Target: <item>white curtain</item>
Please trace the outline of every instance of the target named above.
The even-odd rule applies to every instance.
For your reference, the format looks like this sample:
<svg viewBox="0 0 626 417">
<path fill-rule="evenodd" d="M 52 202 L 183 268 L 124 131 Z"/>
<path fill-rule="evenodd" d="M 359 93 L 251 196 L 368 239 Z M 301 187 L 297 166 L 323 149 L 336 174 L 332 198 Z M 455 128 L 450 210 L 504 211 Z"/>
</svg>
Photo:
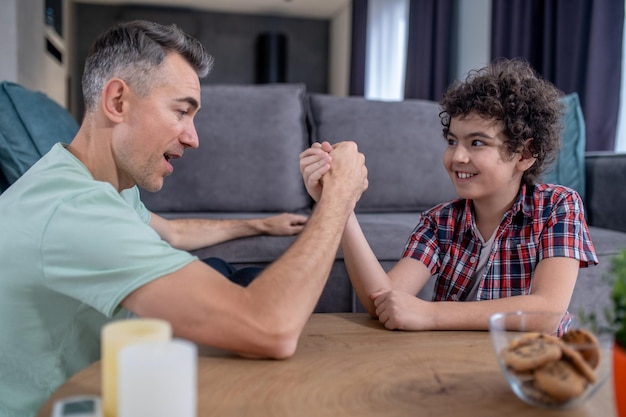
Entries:
<svg viewBox="0 0 626 417">
<path fill-rule="evenodd" d="M 369 99 L 375 99 L 392 101 L 397 100 L 402 100 L 404 96 L 404 85 L 406 61 L 407 38 L 408 34 L 407 27 L 409 4 L 408 0 L 368 0 L 368 27 L 366 53 L 365 86 L 365 97 Z"/>
</svg>

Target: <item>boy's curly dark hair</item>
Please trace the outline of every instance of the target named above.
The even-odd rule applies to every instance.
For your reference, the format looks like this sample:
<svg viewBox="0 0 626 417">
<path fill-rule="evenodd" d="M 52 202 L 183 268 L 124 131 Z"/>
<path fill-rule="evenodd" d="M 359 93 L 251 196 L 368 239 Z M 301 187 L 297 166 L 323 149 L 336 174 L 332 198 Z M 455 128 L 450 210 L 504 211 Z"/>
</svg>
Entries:
<svg viewBox="0 0 626 417">
<path fill-rule="evenodd" d="M 556 158 L 560 146 L 561 120 L 564 105 L 558 100 L 564 94 L 550 83 L 542 79 L 524 59 L 498 59 L 489 66 L 470 72 L 464 82 L 456 82 L 449 87 L 440 102 L 442 110 L 440 114 L 444 137 L 448 134 L 451 118 L 461 118 L 475 114 L 485 118 L 502 122 L 506 139 L 504 146 L 505 154 L 509 156 L 524 151 L 525 142 L 529 139 L 528 151 L 537 161 L 523 175 L 522 182 L 529 184 L 537 182 L 540 176 Z"/>
</svg>

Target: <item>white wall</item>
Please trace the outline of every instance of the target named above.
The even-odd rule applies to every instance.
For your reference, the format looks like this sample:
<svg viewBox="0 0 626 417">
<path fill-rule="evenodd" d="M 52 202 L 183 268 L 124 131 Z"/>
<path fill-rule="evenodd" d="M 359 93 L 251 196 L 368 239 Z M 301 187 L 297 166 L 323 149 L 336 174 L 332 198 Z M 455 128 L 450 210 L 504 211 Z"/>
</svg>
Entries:
<svg viewBox="0 0 626 417">
<path fill-rule="evenodd" d="M 350 51 L 351 37 L 351 27 L 352 9 L 351 2 L 347 2 L 349 3 L 343 8 L 331 19 L 330 26 L 330 33 L 329 37 L 330 41 L 329 74 L 329 94 L 339 96 L 347 96 L 349 93 Z"/>
<path fill-rule="evenodd" d="M 8 81 L 17 82 L 18 69 L 16 56 L 17 52 L 17 4 L 18 0 L 0 0 L 0 10 L 2 10 L 0 17 L 0 81 Z"/>
<path fill-rule="evenodd" d="M 44 20 L 44 11 L 43 0 L 28 0 L 17 2 L 17 22 L 18 26 L 17 39 L 17 44 L 18 48 L 16 57 L 18 68 L 18 82 L 26 87 L 37 90 L 41 90 L 46 76 L 47 69 L 44 64 L 45 53 Z"/>
<path fill-rule="evenodd" d="M 0 0 L 0 5 L 2 12 L 0 16 L 0 55 L 2 59 L 0 66 L 0 79 L 16 82 L 30 89 L 43 92 L 63 106 L 67 108 L 67 63 L 60 64 L 46 52 L 46 35 L 60 51 L 65 52 L 64 41 L 59 37 L 54 37 L 55 33 L 48 33 L 44 21 L 44 0 Z M 68 54 L 63 54 L 66 62 Z"/>
</svg>

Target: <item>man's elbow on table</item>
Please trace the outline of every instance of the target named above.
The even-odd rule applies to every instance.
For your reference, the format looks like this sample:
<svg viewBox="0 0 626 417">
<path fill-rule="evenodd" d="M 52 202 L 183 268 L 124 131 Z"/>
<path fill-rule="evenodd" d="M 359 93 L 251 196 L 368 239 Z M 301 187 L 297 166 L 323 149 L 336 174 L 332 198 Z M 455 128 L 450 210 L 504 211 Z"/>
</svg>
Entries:
<svg viewBox="0 0 626 417">
<path fill-rule="evenodd" d="M 271 320 L 264 319 L 257 323 L 256 329 L 258 332 L 255 338 L 259 341 L 267 357 L 280 360 L 290 358 L 295 354 L 304 325 L 288 316 L 284 316 L 280 318 L 275 317 Z"/>
<path fill-rule="evenodd" d="M 295 354 L 297 346 L 297 341 L 290 340 L 288 341 L 277 341 L 268 347 L 264 355 L 260 356 L 271 359 L 282 360 L 289 359 Z M 247 355 L 243 354 L 242 356 L 246 357 Z M 249 357 L 255 357 L 253 355 Z"/>
<path fill-rule="evenodd" d="M 256 335 L 253 339 L 243 343 L 248 344 L 248 348 L 238 349 L 231 349 L 239 355 L 246 358 L 263 359 L 272 359 L 281 360 L 288 359 L 294 355 L 297 349 L 299 333 L 294 335 L 293 332 L 280 334 L 275 332 Z"/>
<path fill-rule="evenodd" d="M 281 360 L 291 358 L 295 353 L 297 348 L 298 342 L 298 335 L 288 337 L 284 337 L 278 340 L 275 344 L 274 348 L 272 352 L 272 358 Z"/>
<path fill-rule="evenodd" d="M 216 343 L 229 350 L 236 352 L 241 356 L 282 360 L 290 358 L 295 354 L 304 325 L 296 320 L 290 315 L 284 313 L 278 314 L 267 312 L 267 314 L 259 313 L 262 309 L 252 307 L 253 303 L 246 303 L 239 308 L 230 311 L 227 318 L 211 316 L 205 323 L 205 328 L 211 332 L 203 335 L 213 334 L 212 340 L 206 340 L 207 344 Z"/>
</svg>

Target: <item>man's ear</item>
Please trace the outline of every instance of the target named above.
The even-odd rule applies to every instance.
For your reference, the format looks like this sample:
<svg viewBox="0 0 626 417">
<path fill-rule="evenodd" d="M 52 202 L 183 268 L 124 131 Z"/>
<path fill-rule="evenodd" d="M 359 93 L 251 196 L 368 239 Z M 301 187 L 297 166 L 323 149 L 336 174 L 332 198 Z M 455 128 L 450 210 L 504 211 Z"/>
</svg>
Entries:
<svg viewBox="0 0 626 417">
<path fill-rule="evenodd" d="M 530 146 L 534 139 L 530 138 L 525 141 L 524 146 L 518 157 L 518 165 L 520 170 L 524 172 L 530 168 L 535 163 L 537 158 L 537 154 L 533 154 L 530 149 Z"/>
<path fill-rule="evenodd" d="M 126 104 L 125 104 L 129 91 L 128 85 L 122 80 L 118 78 L 113 78 L 108 81 L 103 88 L 102 97 L 102 109 L 106 117 L 112 121 L 118 123 L 123 121 Z"/>
</svg>

